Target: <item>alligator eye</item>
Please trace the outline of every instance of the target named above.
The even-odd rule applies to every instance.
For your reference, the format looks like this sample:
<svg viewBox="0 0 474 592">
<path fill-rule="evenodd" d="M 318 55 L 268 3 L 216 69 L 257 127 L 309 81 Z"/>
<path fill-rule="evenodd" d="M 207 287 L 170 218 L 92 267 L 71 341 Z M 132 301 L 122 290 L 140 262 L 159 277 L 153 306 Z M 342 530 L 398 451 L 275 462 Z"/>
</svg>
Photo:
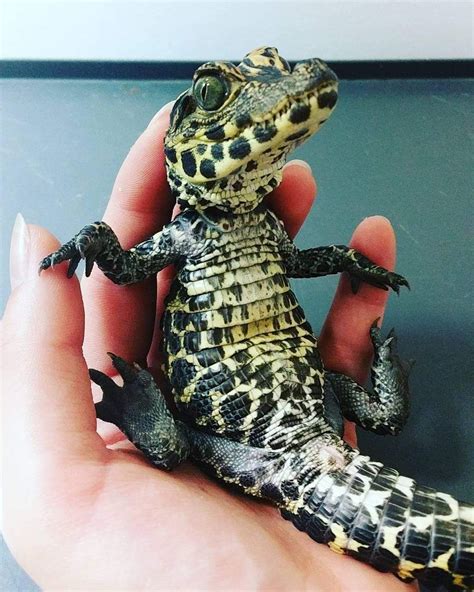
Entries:
<svg viewBox="0 0 474 592">
<path fill-rule="evenodd" d="M 223 105 L 228 95 L 228 88 L 226 82 L 222 77 L 213 75 L 203 75 L 195 81 L 193 88 L 193 94 L 200 107 L 208 111 L 216 110 Z"/>
</svg>

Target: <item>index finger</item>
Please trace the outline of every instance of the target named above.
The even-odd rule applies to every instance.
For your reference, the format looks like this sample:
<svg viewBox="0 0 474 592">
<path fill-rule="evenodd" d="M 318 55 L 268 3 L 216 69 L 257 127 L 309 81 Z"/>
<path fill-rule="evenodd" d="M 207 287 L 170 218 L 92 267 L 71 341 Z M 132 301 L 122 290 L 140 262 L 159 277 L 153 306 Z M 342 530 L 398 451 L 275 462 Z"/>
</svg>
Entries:
<svg viewBox="0 0 474 592">
<path fill-rule="evenodd" d="M 163 147 L 164 136 L 168 127 L 171 105 L 167 104 L 154 118 L 132 147 L 117 176 L 105 214 L 104 219 L 116 233 L 123 248 L 127 249 L 153 234 L 170 220 L 173 202 L 167 183 Z M 106 354 L 107 350 L 116 352 L 126 359 L 140 362 L 145 360 L 151 339 L 154 325 L 156 284 L 153 278 L 139 284 L 128 286 L 117 286 L 105 277 L 100 270 L 95 269 L 90 277 L 84 280 L 82 286 L 86 318 L 84 353 L 89 365 L 112 373 L 111 361 Z"/>
</svg>

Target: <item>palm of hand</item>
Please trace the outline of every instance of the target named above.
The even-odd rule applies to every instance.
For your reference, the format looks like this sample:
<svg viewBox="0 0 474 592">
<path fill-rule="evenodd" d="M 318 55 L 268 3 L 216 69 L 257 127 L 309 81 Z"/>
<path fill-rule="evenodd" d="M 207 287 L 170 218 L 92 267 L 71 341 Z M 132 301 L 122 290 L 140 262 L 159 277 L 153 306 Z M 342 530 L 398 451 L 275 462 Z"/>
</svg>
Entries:
<svg viewBox="0 0 474 592">
<path fill-rule="evenodd" d="M 152 339 L 151 328 L 170 274 L 161 276 L 156 306 L 153 283 L 118 289 L 95 272 L 83 287 L 82 297 L 77 280 L 65 280 L 65 269 L 36 278 L 37 261 L 57 247 L 55 239 L 41 229 L 30 227 L 28 260 L 12 259 L 13 268 L 22 265 L 3 322 L 5 376 L 5 441 L 14 445 L 5 457 L 5 533 L 8 544 L 28 572 L 43 588 L 95 590 L 218 589 L 309 590 L 400 590 L 408 588 L 394 579 L 315 543 L 282 519 L 275 508 L 225 490 L 187 462 L 171 473 L 159 472 L 115 432 L 100 424 L 98 435 L 86 364 L 82 352 L 84 321 L 86 325 L 85 355 L 89 365 L 111 373 L 104 354 L 107 348 L 130 360 L 147 360 L 152 369 L 159 365 L 156 346 L 158 330 Z M 161 148 L 167 113 L 143 134 L 127 158 L 119 174 L 105 219 L 116 229 L 125 244 L 147 236 L 166 219 L 167 212 L 159 212 L 150 205 L 161 194 L 161 211 L 166 197 Z M 363 379 L 371 352 L 367 334 L 371 322 L 382 314 L 387 294 L 365 285 L 355 297 L 343 278 L 321 337 L 321 350 L 328 366 Z M 290 232 L 294 234 L 310 208 L 315 188 L 310 172 L 295 164 L 286 168 L 284 181 L 272 198 L 272 207 L 283 217 Z M 352 244 L 386 267 L 393 265 L 394 243 L 391 227 L 381 218 L 366 219 L 354 236 Z M 300 205 L 289 213 L 284 211 L 288 193 L 301 195 Z"/>
</svg>

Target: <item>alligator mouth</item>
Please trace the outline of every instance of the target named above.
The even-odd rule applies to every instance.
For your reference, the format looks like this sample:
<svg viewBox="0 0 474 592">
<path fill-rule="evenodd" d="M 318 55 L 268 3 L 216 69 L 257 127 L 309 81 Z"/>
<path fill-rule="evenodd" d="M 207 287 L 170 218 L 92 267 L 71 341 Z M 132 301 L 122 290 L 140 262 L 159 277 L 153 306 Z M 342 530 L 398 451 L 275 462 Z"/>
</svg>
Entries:
<svg viewBox="0 0 474 592">
<path fill-rule="evenodd" d="M 288 153 L 315 133 L 330 116 L 337 101 L 337 80 L 331 79 L 326 79 L 313 84 L 309 85 L 302 91 L 293 95 L 284 97 L 278 106 L 261 118 L 252 116 L 252 121 L 240 128 L 237 136 L 224 140 L 223 144 L 231 143 L 237 137 L 243 138 L 252 143 L 253 149 L 247 160 L 258 160 L 268 154 Z"/>
<path fill-rule="evenodd" d="M 325 115 L 326 120 L 336 103 L 338 95 L 337 90 L 338 86 L 337 79 L 335 79 L 311 82 L 304 90 L 289 96 L 286 96 L 272 109 L 270 113 L 266 113 L 260 117 L 257 115 L 252 115 L 252 120 L 246 125 L 240 128 L 239 132 L 242 133 L 249 129 L 253 128 L 256 124 L 265 125 L 274 124 L 283 118 L 292 111 L 300 111 L 299 115 L 294 114 L 294 119 L 289 122 L 295 125 L 304 121 L 304 108 L 314 106 L 321 110 L 329 108 L 330 112 Z M 316 104 L 311 102 L 316 98 Z"/>
</svg>

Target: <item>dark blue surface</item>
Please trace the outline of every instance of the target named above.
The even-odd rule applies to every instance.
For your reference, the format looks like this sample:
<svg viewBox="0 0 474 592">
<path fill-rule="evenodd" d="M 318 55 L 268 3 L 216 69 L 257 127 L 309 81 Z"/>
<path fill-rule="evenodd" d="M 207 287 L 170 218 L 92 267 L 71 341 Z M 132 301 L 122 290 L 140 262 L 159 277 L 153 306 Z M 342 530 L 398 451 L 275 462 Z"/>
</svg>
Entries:
<svg viewBox="0 0 474 592">
<path fill-rule="evenodd" d="M 309 160 L 318 179 L 319 199 L 297 240 L 302 247 L 347 242 L 356 223 L 369 214 L 382 214 L 391 219 L 398 236 L 399 252 L 397 269 L 409 279 L 413 290 L 391 298 L 385 327 L 396 326 L 403 356 L 418 360 L 412 375 L 412 415 L 404 432 L 397 438 L 360 434 L 360 449 L 425 484 L 473 501 L 472 374 L 472 254 L 469 228 L 473 219 L 473 149 L 469 134 L 472 129 L 474 80 L 342 81 L 338 109 L 322 132 L 294 155 Z M 17 211 L 22 211 L 27 221 L 45 225 L 64 242 L 87 223 L 101 217 L 118 167 L 132 143 L 158 108 L 186 88 L 184 82 L 5 80 L 1 82 L 4 109 L 1 134 L 2 183 L 1 292 L 2 306 L 8 295 L 7 263 L 9 234 Z M 336 283 L 336 278 L 295 281 L 297 292 L 315 330 L 319 329 L 329 307 Z M 9 592 L 27 592 L 32 588 L 3 553 L 6 570 L 4 589 Z"/>
</svg>

